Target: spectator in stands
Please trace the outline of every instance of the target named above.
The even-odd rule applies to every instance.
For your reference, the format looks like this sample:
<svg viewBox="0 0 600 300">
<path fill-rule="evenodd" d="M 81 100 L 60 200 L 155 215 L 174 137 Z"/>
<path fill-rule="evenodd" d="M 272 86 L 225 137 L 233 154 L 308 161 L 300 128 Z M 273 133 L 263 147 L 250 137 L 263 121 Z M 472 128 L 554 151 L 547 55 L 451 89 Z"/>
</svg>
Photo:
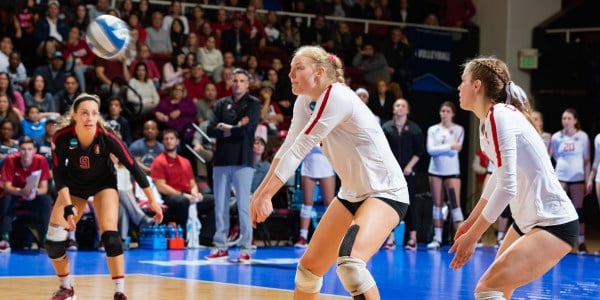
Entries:
<svg viewBox="0 0 600 300">
<path fill-rule="evenodd" d="M 183 31 L 183 25 L 180 19 L 174 19 L 171 26 L 170 31 L 170 38 L 172 46 L 174 52 L 180 52 L 184 46 L 187 39 L 187 35 Z"/>
<path fill-rule="evenodd" d="M 330 52 L 334 49 L 333 33 L 323 15 L 316 15 L 312 27 L 307 28 L 302 39 L 304 45 L 317 45 L 322 47 Z"/>
<path fill-rule="evenodd" d="M 177 83 L 170 88 L 170 96 L 161 100 L 155 110 L 155 114 L 156 120 L 162 124 L 167 128 L 173 129 L 177 132 L 181 132 L 185 125 L 189 123 L 195 122 L 196 112 L 196 106 L 187 96 L 185 87 L 183 83 Z"/>
<path fill-rule="evenodd" d="M 11 121 L 7 119 L 0 120 L 0 165 L 2 165 L 4 160 L 10 154 L 17 152 L 18 144 L 17 140 L 13 138 L 17 136 L 15 132 L 19 131 L 14 129 L 20 128 L 20 124 L 16 128 Z"/>
<path fill-rule="evenodd" d="M 230 52 L 234 54 L 235 60 L 238 63 L 246 63 L 247 57 L 251 52 L 251 48 L 250 37 L 243 29 L 243 17 L 239 12 L 235 12 L 233 16 L 233 27 L 223 32 L 221 36 L 221 50 L 224 52 Z"/>
<path fill-rule="evenodd" d="M 63 84 L 66 77 L 66 72 L 64 71 L 65 59 L 61 51 L 56 51 L 53 56 L 49 64 L 44 65 L 37 67 L 33 73 L 33 77 L 38 74 L 44 78 L 46 84 L 45 86 L 47 91 L 53 96 L 57 94 L 63 88 Z"/>
<path fill-rule="evenodd" d="M 250 192 L 254 171 L 252 167 L 253 163 L 252 145 L 256 128 L 260 120 L 260 105 L 259 100 L 249 94 L 249 74 L 244 69 L 235 69 L 233 73 L 233 92 L 232 96 L 220 99 L 217 103 L 214 110 L 214 117 L 208 125 L 208 135 L 217 138 L 215 153 L 213 160 L 213 188 L 215 199 L 216 232 L 214 237 L 215 247 L 206 258 L 210 260 L 226 260 L 228 256 L 227 238 L 229 231 L 229 202 L 231 187 L 235 189 L 241 234 L 239 260 L 247 264 L 250 260 L 250 256 L 252 237 L 252 229 L 249 212 Z"/>
<path fill-rule="evenodd" d="M 198 52 L 198 60 L 202 65 L 205 71 L 210 78 L 215 82 L 219 82 L 223 68 L 224 61 L 223 56 L 221 52 L 216 46 L 216 41 L 215 37 L 210 36 L 206 41 L 205 46 L 200 48 Z"/>
<path fill-rule="evenodd" d="M 88 12 L 90 20 L 94 20 L 99 16 L 104 14 L 108 14 L 109 9 L 111 8 L 110 5 L 109 0 L 97 0 L 96 5 L 89 5 L 88 8 Z"/>
<path fill-rule="evenodd" d="M 155 158 L 157 156 L 164 151 L 164 147 L 162 143 L 157 140 L 158 134 L 159 134 L 158 125 L 155 120 L 149 120 L 145 122 L 144 121 L 142 133 L 143 137 L 135 141 L 129 146 L 129 150 L 136 161 L 144 173 L 150 176 L 151 165 Z"/>
<path fill-rule="evenodd" d="M 59 114 L 63 115 L 68 112 L 75 98 L 81 93 L 80 86 L 78 80 L 75 75 L 71 74 L 66 76 L 63 86 L 63 89 L 57 93 L 54 97 L 54 101 L 56 104 Z"/>
<path fill-rule="evenodd" d="M 138 15 L 136 14 L 132 14 L 127 18 L 127 22 L 130 27 L 130 30 L 134 30 L 133 29 L 137 30 L 138 34 L 138 38 L 135 45 L 133 46 L 137 46 L 137 42 L 141 43 L 145 43 L 146 42 L 147 34 L 145 30 L 145 29 L 141 23 Z"/>
<path fill-rule="evenodd" d="M 216 39 L 216 35 L 213 31 L 213 29 L 211 23 L 207 22 L 206 22 L 202 25 L 200 33 L 199 31 L 198 42 L 199 46 L 202 47 L 206 45 L 206 42 L 209 37 L 215 37 L 216 41 L 215 46 L 220 49 L 220 39 Z"/>
<path fill-rule="evenodd" d="M 130 89 L 127 89 L 127 100 L 130 105 L 131 103 L 134 114 L 138 114 L 145 115 L 151 112 L 159 103 L 160 99 L 154 84 L 153 80 L 149 77 L 147 65 L 143 62 L 138 62 L 132 75 L 133 75 L 129 82 Z M 139 102 L 141 97 L 141 103 Z"/>
<path fill-rule="evenodd" d="M 205 132 L 208 125 L 208 123 L 212 118 L 213 110 L 218 99 L 217 96 L 217 88 L 215 84 L 209 81 L 204 87 L 204 93 L 203 97 L 194 101 L 196 105 L 197 111 L 196 122 Z"/>
<path fill-rule="evenodd" d="M 11 102 L 9 98 L 6 94 L 0 94 L 0 121 L 7 121 L 11 122 L 14 128 L 19 128 L 21 119 L 21 117 L 12 107 Z M 19 136 L 19 131 L 17 131 L 15 136 Z"/>
<path fill-rule="evenodd" d="M 248 5 L 246 9 L 243 27 L 243 29 L 248 35 L 250 39 L 250 44 L 253 49 L 257 49 L 261 48 L 265 46 L 267 37 L 264 29 L 264 25 L 259 19 L 256 12 L 257 8 L 253 5 Z"/>
<path fill-rule="evenodd" d="M 268 84 L 264 84 L 264 82 L 259 91 L 259 99 L 261 102 L 261 121 L 262 125 L 265 125 L 271 135 L 276 135 L 277 131 L 281 129 L 288 129 L 281 127 L 284 121 L 284 117 L 279 106 L 277 102 L 273 101 L 273 90 L 272 85 Z"/>
<path fill-rule="evenodd" d="M 416 9 L 410 6 L 409 0 L 399 0 L 399 9 L 391 9 L 392 17 L 394 20 L 398 20 L 400 22 L 407 23 L 411 23 L 415 24 L 420 23 L 423 18 L 421 13 Z M 392 1 L 390 6 L 395 5 L 396 1 Z"/>
<path fill-rule="evenodd" d="M 287 15 L 282 18 L 282 26 L 280 30 L 280 39 L 279 43 L 280 43 L 283 50 L 289 53 L 291 53 L 301 45 L 302 39 L 301 34 L 298 28 L 294 26 L 293 19 Z"/>
<path fill-rule="evenodd" d="M 72 69 L 80 83 L 82 90 L 86 91 L 85 80 L 85 73 L 93 64 L 95 56 L 84 40 L 83 40 L 78 27 L 72 26 L 69 31 L 68 38 L 62 51 L 63 57 L 66 57 L 67 69 Z"/>
<path fill-rule="evenodd" d="M 345 4 L 343 0 L 333 0 L 331 6 L 330 12 L 326 13 L 326 15 L 330 15 L 340 17 L 344 17 L 348 16 L 349 7 Z"/>
<path fill-rule="evenodd" d="M 68 32 L 69 28 L 67 23 L 63 20 L 58 18 L 60 3 L 56 0 L 49 0 L 47 3 L 47 7 L 46 16 L 39 19 L 35 25 L 33 36 L 36 45 L 38 45 L 45 41 L 51 37 L 59 41 L 67 40 Z M 101 1 L 108 1 L 106 0 L 98 0 Z"/>
<path fill-rule="evenodd" d="M 152 12 L 150 9 L 150 5 L 149 0 L 140 0 L 138 6 L 137 10 L 137 14 L 139 17 L 141 25 L 145 28 L 152 25 Z"/>
<path fill-rule="evenodd" d="M 36 149 L 37 147 L 37 153 L 45 157 L 50 167 L 52 168 L 52 139 L 58 128 L 59 119 L 54 117 L 48 117 L 45 122 L 45 129 L 44 134 L 34 138 Z M 54 194 L 49 192 L 52 196 Z"/>
<path fill-rule="evenodd" d="M 266 151 L 267 143 L 267 129 L 263 126 L 259 125 L 257 128 L 254 139 L 253 150 L 253 164 L 254 174 L 251 189 L 252 194 L 266 176 L 271 164 L 267 159 L 267 155 L 268 151 Z"/>
<path fill-rule="evenodd" d="M 125 59 L 124 64 L 125 64 L 129 67 L 131 67 L 132 62 L 137 58 L 137 52 L 139 44 L 140 44 L 139 39 L 139 32 L 137 28 L 130 28 L 129 32 L 130 34 L 130 41 L 124 53 Z"/>
<path fill-rule="evenodd" d="M 175 84 L 183 82 L 184 78 L 188 76 L 189 70 L 185 68 L 185 54 L 179 50 L 171 54 L 171 60 L 163 65 L 163 71 L 162 75 L 163 81 L 161 85 L 161 89 L 163 90 L 171 88 Z"/>
<path fill-rule="evenodd" d="M 26 111 L 24 117 L 21 121 L 21 130 L 22 136 L 28 136 L 34 138 L 38 136 L 43 135 L 45 130 L 44 126 L 45 120 L 41 118 L 40 109 L 39 105 L 35 104 L 27 106 Z"/>
<path fill-rule="evenodd" d="M 46 83 L 44 77 L 38 74 L 33 76 L 30 81 L 28 89 L 25 93 L 24 96 L 25 103 L 27 107 L 34 105 L 39 106 L 40 112 L 40 118 L 45 118 L 51 116 L 57 117 L 60 115 L 53 96 L 45 89 Z"/>
<path fill-rule="evenodd" d="M 476 13 L 476 8 L 472 0 L 446 0 L 442 2 L 443 6 L 442 13 L 442 25 L 452 27 L 464 27 L 471 19 Z"/>
<path fill-rule="evenodd" d="M 368 105 L 369 101 L 369 93 L 366 89 L 361 87 L 361 88 L 356 89 L 355 92 L 357 95 L 361 100 L 361 101 L 367 105 Z M 378 119 L 379 122 L 379 117 L 377 117 Z"/>
<path fill-rule="evenodd" d="M 339 53 L 343 53 L 346 49 L 350 49 L 353 45 L 353 37 L 351 33 L 347 22 L 342 21 L 338 21 L 336 24 L 336 28 L 333 33 L 333 41 L 334 45 L 333 52 Z"/>
<path fill-rule="evenodd" d="M 281 47 L 279 38 L 280 34 L 279 28 L 280 26 L 279 21 L 279 17 L 275 11 L 268 11 L 266 18 L 266 23 L 264 29 L 266 36 L 266 45 L 268 46 Z"/>
<path fill-rule="evenodd" d="M 371 110 L 379 119 L 381 124 L 383 124 L 388 121 L 392 119 L 394 102 L 395 102 L 393 94 L 389 91 L 388 83 L 384 80 L 378 80 L 376 83 L 376 93 L 372 93 L 369 99 L 368 105 Z"/>
<path fill-rule="evenodd" d="M 353 18 L 368 19 L 373 19 L 374 15 L 373 8 L 367 0 L 356 0 L 356 3 L 351 8 L 351 12 L 350 16 Z"/>
<path fill-rule="evenodd" d="M 78 28 L 80 32 L 81 36 L 84 36 L 87 30 L 88 25 L 89 27 L 90 20 L 87 8 L 84 3 L 78 3 L 75 9 L 75 12 L 74 17 L 70 22 L 70 26 L 74 26 Z"/>
<path fill-rule="evenodd" d="M 123 106 L 123 102 L 121 98 L 117 96 L 112 96 L 107 99 L 108 109 L 108 114 L 103 116 L 105 120 L 110 126 L 119 131 L 121 139 L 128 145 L 131 143 L 131 131 L 130 127 L 129 122 L 126 118 L 122 116 Z"/>
<path fill-rule="evenodd" d="M 197 54 L 200 48 L 198 39 L 198 35 L 193 31 L 188 34 L 184 47 L 182 47 L 182 53 L 183 51 L 186 55 L 190 53 Z"/>
<path fill-rule="evenodd" d="M 221 74 L 221 81 L 217 83 L 217 88 L 218 94 L 217 98 L 221 98 L 225 97 L 230 96 L 232 95 L 233 77 L 233 69 L 234 68 L 225 66 L 222 71 Z"/>
<path fill-rule="evenodd" d="M 146 44 L 141 43 L 138 47 L 137 54 L 137 58 L 133 61 L 129 67 L 130 74 L 133 74 L 136 68 L 137 63 L 142 62 L 146 64 L 148 74 L 147 74 L 154 84 L 155 88 L 160 87 L 161 77 L 161 73 L 157 66 L 155 61 L 151 58 L 151 54 L 150 49 Z"/>
<path fill-rule="evenodd" d="M 133 4 L 132 0 L 123 0 L 120 5 L 118 11 L 121 19 L 126 20 L 128 20 L 130 16 L 135 14 L 134 10 L 133 9 Z"/>
<path fill-rule="evenodd" d="M 223 66 L 231 68 L 232 69 L 237 67 L 235 66 L 239 64 L 237 63 L 236 63 L 234 54 L 233 53 L 229 51 L 222 52 L 223 54 Z"/>
<path fill-rule="evenodd" d="M 162 24 L 163 30 L 169 31 L 174 20 L 177 19 L 181 21 L 183 28 L 183 33 L 186 34 L 190 33 L 189 24 L 187 17 L 183 14 L 181 1 L 177 0 L 173 0 L 169 10 L 170 14 L 165 16 Z"/>
<path fill-rule="evenodd" d="M 164 151 L 156 157 L 151 166 L 151 176 L 167 207 L 174 215 L 175 222 L 185 229 L 188 216 L 188 210 L 190 205 L 197 205 L 198 214 L 212 213 L 214 202 L 209 195 L 204 195 L 199 192 L 190 162 L 184 157 L 177 154 L 177 149 L 180 141 L 177 132 L 171 129 L 164 129 L 162 140 L 164 145 Z"/>
<path fill-rule="evenodd" d="M 379 42 L 383 38 L 387 36 L 389 32 L 389 25 L 381 24 L 376 24 L 372 23 L 374 24 L 369 24 L 369 36 L 375 41 Z M 375 21 L 391 21 L 389 17 L 389 11 L 387 15 L 383 7 L 378 4 L 373 9 L 374 14 L 373 19 Z"/>
<path fill-rule="evenodd" d="M 388 63 L 384 55 L 379 52 L 376 52 L 373 43 L 367 42 L 362 45 L 362 50 L 355 55 L 352 61 L 352 66 L 356 67 L 364 72 L 364 77 L 365 81 L 374 86 L 378 80 L 384 80 L 389 83 L 390 79 L 390 72 Z"/>
<path fill-rule="evenodd" d="M 48 187 L 48 181 L 51 177 L 50 169 L 46 160 L 42 155 L 36 154 L 35 141 L 30 137 L 24 136 L 19 139 L 18 146 L 18 152 L 7 157 L 3 163 L 1 175 L 4 186 L 3 187 L 6 194 L 2 200 L 0 229 L 0 252 L 5 252 L 10 251 L 10 246 L 8 242 L 9 235 L 12 230 L 12 214 L 14 209 L 18 205 L 20 209 L 25 209 L 34 215 L 34 220 L 39 234 L 41 245 L 37 245 L 42 247 L 48 228 L 48 223 L 50 218 L 52 199 L 47 195 Z M 27 179 L 34 171 L 41 171 L 39 182 L 38 186 L 27 186 Z"/>
<path fill-rule="evenodd" d="M 38 9 L 36 1 L 20 1 L 16 2 L 14 19 L 15 29 L 15 43 L 20 51 L 23 55 L 23 60 L 29 71 L 32 67 L 31 64 L 35 48 L 34 37 L 33 35 L 35 24 L 39 17 Z"/>
<path fill-rule="evenodd" d="M 260 86 L 263 79 L 264 74 L 262 70 L 258 64 L 258 59 L 256 55 L 251 54 L 250 56 L 249 54 L 246 64 L 246 69 L 247 71 L 250 76 L 249 84 L 249 88 L 252 92 L 253 91 L 257 90 Z"/>
<path fill-rule="evenodd" d="M 189 23 L 189 32 L 188 34 L 200 32 L 204 23 L 209 23 L 209 21 L 208 20 L 204 18 L 204 9 L 198 4 L 192 8 L 192 11 L 191 18 L 188 23 Z"/>
<path fill-rule="evenodd" d="M 195 63 L 191 68 L 191 76 L 185 78 L 183 82 L 187 92 L 187 97 L 195 103 L 200 99 L 204 97 L 204 86 L 210 81 L 206 73 L 204 72 L 203 65 L 199 63 Z"/>
<path fill-rule="evenodd" d="M 384 56 L 388 64 L 391 75 L 391 80 L 400 84 L 403 91 L 408 91 L 411 83 L 410 66 L 411 49 L 406 37 L 400 28 L 392 28 L 388 39 L 386 39 L 381 48 L 381 52 Z"/>
<path fill-rule="evenodd" d="M 99 82 L 99 93 L 101 94 L 118 93 L 120 90 L 121 80 L 128 82 L 131 76 L 126 64 L 124 63 L 126 59 L 125 57 L 120 57 L 120 60 L 107 60 L 96 56 L 95 69 L 96 76 Z M 115 81 L 112 87 L 112 91 L 110 90 L 113 80 Z M 90 90 L 92 88 L 87 88 Z"/>
<path fill-rule="evenodd" d="M 25 109 L 25 105 L 24 100 L 22 94 L 18 91 L 14 90 L 10 81 L 9 73 L 5 72 L 0 72 L 0 95 L 6 95 L 9 99 L 11 103 L 11 106 L 19 116 L 23 115 Z"/>
<path fill-rule="evenodd" d="M 436 13 L 431 12 L 427 14 L 426 14 L 423 20 L 423 24 L 425 25 L 434 26 L 440 26 L 439 19 Z"/>
<path fill-rule="evenodd" d="M 12 40 L 9 36 L 5 36 L 0 39 L 0 70 L 4 71 L 8 68 L 9 64 L 9 56 L 10 54 L 13 50 L 13 45 Z"/>
<path fill-rule="evenodd" d="M 417 186 L 416 175 L 416 165 L 425 152 L 425 140 L 421 129 L 418 124 L 409 119 L 410 109 L 409 103 L 406 99 L 400 98 L 393 103 L 393 119 L 383 124 L 383 130 L 392 151 L 402 170 L 407 183 L 409 198 L 412 204 L 416 202 L 415 195 Z M 410 206 L 405 220 L 407 229 L 409 236 L 405 248 L 409 250 L 417 250 L 417 229 L 418 213 L 415 205 Z M 389 249 L 395 248 L 394 232 L 391 233 L 383 247 Z"/>
<path fill-rule="evenodd" d="M 216 21 L 212 23 L 212 27 L 215 33 L 217 40 L 222 40 L 222 33 L 230 29 L 232 25 L 231 24 L 230 20 L 228 19 L 227 12 L 224 8 L 221 8 L 217 10 Z"/>
<path fill-rule="evenodd" d="M 152 13 L 152 24 L 150 27 L 146 27 L 147 38 L 146 43 L 150 49 L 151 53 L 172 53 L 172 46 L 170 38 L 169 30 L 163 27 L 163 16 L 160 11 L 156 11 Z"/>
<path fill-rule="evenodd" d="M 4 70 L 0 70 L 1 71 L 6 71 L 9 77 L 11 85 L 17 90 L 21 92 L 25 89 L 26 83 L 28 78 L 27 71 L 24 65 L 21 60 L 21 55 L 18 51 L 13 51 L 9 56 L 9 62 L 8 67 Z"/>
</svg>

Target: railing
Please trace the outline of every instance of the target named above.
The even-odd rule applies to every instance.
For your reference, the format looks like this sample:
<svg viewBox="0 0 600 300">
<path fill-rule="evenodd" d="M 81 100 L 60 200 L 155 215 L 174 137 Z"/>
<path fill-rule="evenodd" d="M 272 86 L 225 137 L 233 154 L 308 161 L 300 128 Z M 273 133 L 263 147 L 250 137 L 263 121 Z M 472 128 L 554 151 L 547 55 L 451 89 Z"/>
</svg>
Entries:
<svg viewBox="0 0 600 300">
<path fill-rule="evenodd" d="M 600 27 L 585 27 L 583 28 L 571 28 L 551 29 L 547 29 L 546 32 L 548 34 L 564 33 L 565 34 L 566 42 L 570 44 L 571 34 L 572 33 L 595 32 L 600 32 Z"/>
<path fill-rule="evenodd" d="M 426 25 L 422 24 L 398 22 L 363 19 L 332 16 L 325 16 L 325 20 L 338 21 L 344 21 L 350 23 L 362 23 L 364 26 L 364 33 L 368 35 L 370 24 L 384 25 L 401 27 L 402 28 L 409 27 L 431 29 L 461 33 L 467 33 L 468 31 L 463 28 Z M 299 17 L 307 19 L 307 24 L 309 27 L 316 16 L 316 14 L 311 14 L 282 11 L 276 11 L 277 15 L 284 16 Z M 223 8 L 228 11 L 236 11 L 244 13 L 246 8 L 235 7 L 219 5 L 201 4 L 200 5 L 203 9 L 216 10 Z M 152 5 L 158 4 L 166 6 L 170 6 L 171 2 L 162 0 L 151 0 Z M 196 3 L 190 3 L 182 2 L 182 8 L 184 11 L 197 5 Z M 257 9 L 257 13 L 266 14 L 269 10 Z M 116 8 L 116 4 L 117 0 L 111 0 L 112 7 Z M 135 2 L 139 2 L 139 0 L 132 0 Z"/>
</svg>

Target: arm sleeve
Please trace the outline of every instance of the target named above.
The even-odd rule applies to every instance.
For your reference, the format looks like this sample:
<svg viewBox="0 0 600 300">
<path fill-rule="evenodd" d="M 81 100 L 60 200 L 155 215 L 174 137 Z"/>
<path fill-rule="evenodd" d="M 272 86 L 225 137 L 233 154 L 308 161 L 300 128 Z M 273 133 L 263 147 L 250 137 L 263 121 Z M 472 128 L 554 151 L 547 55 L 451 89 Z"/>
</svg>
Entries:
<svg viewBox="0 0 600 300">
<path fill-rule="evenodd" d="M 450 153 L 451 149 L 451 144 L 446 144 L 436 145 L 435 142 L 435 137 L 434 128 L 432 127 L 433 128 L 429 128 L 427 136 L 427 142 L 426 147 L 428 152 L 430 156 L 435 156 L 446 155 Z"/>
<path fill-rule="evenodd" d="M 314 112 L 300 134 L 297 135 L 292 144 L 286 151 L 280 151 L 283 153 L 278 153 L 279 163 L 274 171 L 275 175 L 284 182 L 294 173 L 301 161 L 311 149 L 323 139 L 337 126 L 351 115 L 353 111 L 353 107 L 344 96 L 343 94 L 339 94 L 332 88 L 327 91 L 325 96 L 321 102 L 316 105 Z M 294 113 L 301 109 L 296 105 Z M 331 91 L 332 95 L 328 95 Z"/>
<path fill-rule="evenodd" d="M 119 162 L 125 166 L 131 173 L 134 177 L 137 183 L 143 188 L 149 187 L 149 183 L 145 174 L 143 173 L 131 154 L 122 140 L 112 133 L 107 131 L 106 134 L 107 139 L 107 143 L 109 147 L 109 151 L 115 155 L 119 160 Z"/>
<path fill-rule="evenodd" d="M 511 113 L 520 113 L 501 109 L 492 112 L 497 115 L 494 117 L 495 122 L 497 138 L 492 140 L 499 142 L 495 148 L 500 152 L 501 163 L 498 163 L 498 167 L 493 173 L 492 178 L 496 177 L 494 181 L 490 180 L 483 192 L 487 197 L 488 202 L 482 213 L 483 217 L 489 222 L 493 223 L 500 215 L 505 208 L 517 195 L 517 146 L 516 137 L 520 131 L 516 122 L 511 122 Z M 495 185 L 494 191 L 489 195 L 488 186 Z M 492 123 L 487 125 L 494 126 Z"/>
</svg>

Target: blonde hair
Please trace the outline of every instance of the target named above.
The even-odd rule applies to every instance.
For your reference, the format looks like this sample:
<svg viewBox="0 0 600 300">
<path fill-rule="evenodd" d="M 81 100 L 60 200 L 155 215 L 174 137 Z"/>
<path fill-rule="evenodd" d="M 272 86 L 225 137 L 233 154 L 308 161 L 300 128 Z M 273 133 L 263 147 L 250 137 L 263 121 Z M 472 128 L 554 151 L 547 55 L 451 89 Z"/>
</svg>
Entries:
<svg viewBox="0 0 600 300">
<path fill-rule="evenodd" d="M 316 46 L 303 46 L 298 48 L 294 54 L 294 57 L 302 56 L 307 57 L 313 60 L 314 65 L 318 68 L 319 67 L 323 67 L 325 71 L 326 77 L 336 82 L 344 83 L 343 65 L 341 59 L 334 54 L 326 52 L 322 47 Z"/>
<path fill-rule="evenodd" d="M 59 128 L 64 128 L 75 124 L 75 121 L 72 116 L 76 111 L 80 104 L 85 101 L 92 101 L 96 103 L 100 108 L 100 99 L 97 95 L 84 93 L 82 93 L 75 98 L 72 105 L 69 110 L 61 120 Z M 106 122 L 99 114 L 98 119 L 98 124 L 103 128 L 107 128 Z"/>
</svg>

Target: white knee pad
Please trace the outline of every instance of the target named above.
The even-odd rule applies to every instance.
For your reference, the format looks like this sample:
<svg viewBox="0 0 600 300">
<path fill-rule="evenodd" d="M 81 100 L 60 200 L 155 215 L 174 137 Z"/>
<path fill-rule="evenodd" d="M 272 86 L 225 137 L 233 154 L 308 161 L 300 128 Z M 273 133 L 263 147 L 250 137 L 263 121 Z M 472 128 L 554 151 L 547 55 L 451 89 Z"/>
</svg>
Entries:
<svg viewBox="0 0 600 300">
<path fill-rule="evenodd" d="M 454 222 L 460 222 L 464 221 L 464 217 L 462 211 L 459 207 L 458 207 L 451 210 L 452 220 Z"/>
<path fill-rule="evenodd" d="M 305 205 L 303 204 L 301 208 L 300 215 L 301 218 L 311 218 L 312 210 L 313 207 L 310 205 Z"/>
<path fill-rule="evenodd" d="M 498 291 L 488 291 L 486 292 L 481 292 L 475 293 L 475 299 L 478 300 L 505 300 L 504 295 L 502 292 Z"/>
<path fill-rule="evenodd" d="M 344 288 L 353 296 L 361 295 L 365 293 L 376 284 L 374 279 L 371 274 L 366 268 L 366 263 L 360 259 L 349 256 L 342 256 L 337 259 L 337 274 Z"/>
<path fill-rule="evenodd" d="M 323 284 L 323 278 L 314 274 L 299 263 L 298 262 L 297 271 L 295 277 L 295 285 L 298 290 L 305 293 L 319 293 Z"/>
<path fill-rule="evenodd" d="M 433 206 L 433 212 L 432 216 L 433 220 L 440 220 L 444 219 L 443 213 L 442 211 L 442 207 Z"/>
</svg>

